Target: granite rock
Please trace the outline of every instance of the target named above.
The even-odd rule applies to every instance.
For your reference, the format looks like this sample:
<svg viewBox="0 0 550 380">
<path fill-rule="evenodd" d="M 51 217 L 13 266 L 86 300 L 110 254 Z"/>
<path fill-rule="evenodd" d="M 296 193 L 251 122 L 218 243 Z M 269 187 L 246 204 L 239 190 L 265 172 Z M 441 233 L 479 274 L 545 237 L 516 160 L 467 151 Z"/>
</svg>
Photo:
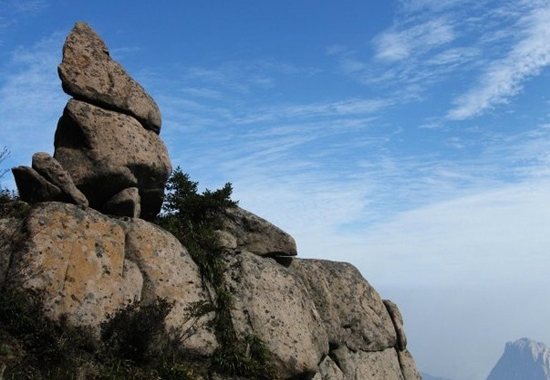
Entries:
<svg viewBox="0 0 550 380">
<path fill-rule="evenodd" d="M 75 98 L 91 103 L 106 109 L 114 110 L 135 117 L 145 128 L 153 131 L 158 134 L 161 128 L 161 117 L 159 108 L 152 98 L 147 93 L 142 86 L 129 76 L 119 63 L 113 60 L 105 43 L 90 26 L 82 22 L 77 22 L 66 39 L 63 49 L 63 60 L 59 66 L 58 71 L 64 91 Z"/>
<path fill-rule="evenodd" d="M 61 165 L 58 161 L 47 153 L 43 152 L 38 152 L 33 155 L 32 160 L 32 168 L 48 181 L 59 188 L 61 192 L 60 199 L 50 199 L 53 200 L 57 200 L 84 206 L 88 206 L 89 203 L 86 197 L 74 184 L 70 175 Z"/>
<path fill-rule="evenodd" d="M 105 109 L 77 100 L 70 100 L 59 122 L 55 136 L 55 159 L 67 170 L 76 186 L 87 196 L 91 207 L 101 210 L 104 203 L 121 191 L 131 187 L 138 187 L 141 199 L 141 214 L 144 219 L 153 219 L 159 212 L 162 202 L 165 185 L 171 171 L 171 166 L 166 147 L 157 135 L 141 127 L 137 120 L 132 117 Z"/>
</svg>

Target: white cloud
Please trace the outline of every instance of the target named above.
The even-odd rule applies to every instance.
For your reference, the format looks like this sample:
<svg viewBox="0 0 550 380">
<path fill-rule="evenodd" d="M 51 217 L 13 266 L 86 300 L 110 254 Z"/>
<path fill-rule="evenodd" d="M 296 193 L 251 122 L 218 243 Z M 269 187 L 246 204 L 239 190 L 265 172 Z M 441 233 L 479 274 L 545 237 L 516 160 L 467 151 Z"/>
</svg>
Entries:
<svg viewBox="0 0 550 380">
<path fill-rule="evenodd" d="M 546 5 L 536 9 L 520 20 L 520 24 L 523 28 L 520 41 L 516 43 L 504 58 L 491 63 L 478 82 L 478 86 L 456 99 L 454 108 L 449 111 L 447 118 L 454 120 L 464 120 L 478 115 L 494 106 L 508 102 L 510 97 L 516 95 L 522 90 L 524 82 L 531 77 L 538 75 L 542 69 L 550 64 L 550 23 L 550 6 Z"/>
<path fill-rule="evenodd" d="M 235 117 L 234 122 L 240 124 L 245 124 L 261 122 L 271 122 L 286 119 L 296 120 L 297 119 L 321 117 L 337 117 L 376 113 L 396 103 L 396 99 L 374 99 L 351 99 L 333 102 L 308 104 L 280 106 L 268 107 L 241 117 Z"/>
<path fill-rule="evenodd" d="M 20 22 L 22 17 L 37 14 L 44 10 L 49 6 L 49 2 L 45 0 L 0 0 L 0 46 L 3 42 L 3 37 L 2 35 L 6 30 Z"/>
<path fill-rule="evenodd" d="M 37 13 L 45 9 L 49 6 L 49 1 L 45 0 L 0 0 L 0 7 L 3 11 L 4 14 L 12 14 L 33 13 Z"/>
<path fill-rule="evenodd" d="M 436 18 L 417 25 L 412 26 L 402 30 L 397 30 L 393 29 L 385 32 L 375 38 L 374 43 L 376 54 L 376 58 L 383 61 L 391 62 L 400 61 L 409 57 L 410 55 L 428 51 L 434 48 L 451 42 L 456 37 L 452 26 L 445 18 Z"/>
<path fill-rule="evenodd" d="M 0 80 L 0 117 L 2 121 L 2 127 L 0 131 L 0 145 L 6 145 L 12 152 L 8 164 L 16 165 L 27 164 L 30 160 L 30 155 L 37 151 L 44 151 L 51 152 L 53 148 L 53 136 L 58 119 L 61 114 L 67 98 L 62 91 L 56 68 L 60 61 L 60 54 L 63 38 L 59 33 L 42 40 L 28 48 L 19 48 L 12 53 L 10 62 L 1 68 L 3 80 Z"/>
<path fill-rule="evenodd" d="M 465 4 L 473 0 L 401 0 L 401 4 L 406 12 L 411 12 L 420 11 L 428 9 L 432 11 L 439 11 L 444 10 L 459 4 Z"/>
</svg>

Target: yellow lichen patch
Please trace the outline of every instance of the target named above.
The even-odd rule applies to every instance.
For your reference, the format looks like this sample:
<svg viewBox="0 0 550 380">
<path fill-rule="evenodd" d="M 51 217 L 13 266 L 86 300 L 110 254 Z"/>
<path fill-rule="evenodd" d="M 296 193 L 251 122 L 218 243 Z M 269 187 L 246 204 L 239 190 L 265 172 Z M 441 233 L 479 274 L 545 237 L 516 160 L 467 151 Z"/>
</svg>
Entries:
<svg viewBox="0 0 550 380">
<path fill-rule="evenodd" d="M 29 219 L 29 249 L 22 255 L 20 264 L 23 269 L 25 287 L 47 292 L 45 307 L 53 318 L 66 314 L 78 324 L 97 325 L 106 316 L 130 301 L 140 297 L 142 283 L 141 274 L 136 270 L 124 272 L 125 238 L 123 229 L 109 218 L 90 209 L 82 209 L 73 205 L 57 203 L 48 203 L 35 208 Z M 126 286 L 128 281 L 133 286 Z"/>
</svg>

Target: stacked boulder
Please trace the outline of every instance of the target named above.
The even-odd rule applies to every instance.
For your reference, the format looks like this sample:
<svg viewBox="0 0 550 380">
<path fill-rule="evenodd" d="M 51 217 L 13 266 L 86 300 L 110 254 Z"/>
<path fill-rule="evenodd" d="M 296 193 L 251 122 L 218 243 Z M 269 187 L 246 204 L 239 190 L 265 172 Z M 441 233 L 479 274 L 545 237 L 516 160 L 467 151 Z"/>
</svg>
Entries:
<svg viewBox="0 0 550 380">
<path fill-rule="evenodd" d="M 67 37 L 63 50 L 63 60 L 58 69 L 64 91 L 73 97 L 68 103 L 58 124 L 54 142 L 55 152 L 53 157 L 40 152 L 33 156 L 32 168 L 22 166 L 12 169 L 21 197 L 27 202 L 60 201 L 91 207 L 108 214 L 152 219 L 160 212 L 166 182 L 172 169 L 166 147 L 159 137 L 161 126 L 161 118 L 158 106 L 142 87 L 128 75 L 121 65 L 111 59 L 106 45 L 101 39 L 86 23 L 78 22 Z"/>
<path fill-rule="evenodd" d="M 173 305 L 165 321 L 167 330 L 181 332 L 181 345 L 189 352 L 200 357 L 211 356 L 221 346 L 211 325 L 212 313 L 191 320 L 188 311 L 191 305 L 211 300 L 210 289 L 203 282 L 199 269 L 186 248 L 170 233 L 143 219 L 152 219 L 160 209 L 164 187 L 171 169 L 165 146 L 159 138 L 160 114 L 154 101 L 110 58 L 106 45 L 88 25 L 78 22 L 65 42 L 63 60 L 59 68 L 64 90 L 74 97 L 68 103 L 56 129 L 54 158 L 44 152 L 33 155 L 32 167 L 13 168 L 21 198 L 35 204 L 20 225 L 9 218 L 0 219 L 0 241 L 10 242 L 0 246 L 0 283 L 12 282 L 21 288 L 41 292 L 45 313 L 53 319 L 64 319 L 73 325 L 90 327 L 96 333 L 107 317 L 129 303 L 138 301 L 150 303 L 161 297 Z M 293 237 L 267 221 L 236 206 L 224 213 L 218 239 L 223 248 L 221 256 L 226 268 L 224 285 L 233 298 L 230 316 L 235 332 L 242 336 L 253 334 L 265 342 L 271 354 L 270 361 L 280 379 L 349 380 L 416 380 L 420 378 L 407 346 L 402 317 L 395 303 L 384 301 L 353 265 L 329 261 L 297 259 L 296 243 Z M 235 377 L 213 377 L 222 380 L 231 380 Z"/>
</svg>

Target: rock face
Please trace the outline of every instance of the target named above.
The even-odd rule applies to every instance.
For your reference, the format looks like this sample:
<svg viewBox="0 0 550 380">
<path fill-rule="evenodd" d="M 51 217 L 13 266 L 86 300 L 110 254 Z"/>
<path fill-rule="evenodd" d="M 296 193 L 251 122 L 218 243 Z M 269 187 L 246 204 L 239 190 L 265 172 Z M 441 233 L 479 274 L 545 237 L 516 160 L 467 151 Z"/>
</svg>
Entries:
<svg viewBox="0 0 550 380">
<path fill-rule="evenodd" d="M 235 295 L 232 315 L 235 328 L 241 334 L 255 333 L 266 343 L 272 352 L 274 364 L 283 378 L 288 378 L 301 374 L 314 374 L 319 363 L 328 352 L 329 347 L 327 334 L 320 315 L 301 280 L 295 273 L 279 264 L 273 259 L 263 258 L 248 252 L 226 256 L 229 269 L 227 280 L 231 292 Z"/>
<path fill-rule="evenodd" d="M 27 220 L 26 227 L 28 233 L 26 237 L 27 243 L 24 249 L 14 252 L 13 263 L 10 275 L 17 274 L 16 280 L 23 288 L 37 290 L 45 294 L 44 305 L 47 312 L 54 319 L 66 314 L 73 323 L 96 326 L 104 320 L 106 316 L 135 299 L 140 299 L 143 278 L 135 263 L 125 259 L 125 235 L 121 227 L 108 217 L 89 209 L 82 209 L 71 204 L 49 202 L 40 204 L 33 210 Z"/>
<path fill-rule="evenodd" d="M 192 357 L 224 359 L 247 354 L 228 352 L 227 336 L 246 342 L 246 352 L 254 350 L 246 337 L 259 338 L 269 350 L 269 361 L 280 379 L 351 380 L 415 380 L 420 378 L 408 349 L 402 317 L 396 305 L 380 296 L 352 265 L 330 261 L 297 259 L 296 243 L 293 237 L 262 218 L 238 207 L 229 209 L 222 215 L 221 229 L 215 234 L 223 250 L 205 253 L 192 244 L 186 248 L 173 235 L 142 219 L 153 219 L 160 209 L 165 185 L 171 169 L 167 151 L 159 137 L 160 115 L 154 101 L 110 58 L 105 43 L 85 24 L 78 22 L 65 42 L 63 63 L 58 67 L 64 90 L 75 97 L 68 103 L 58 124 L 55 139 L 55 154 L 36 153 L 31 167 L 16 167 L 13 171 L 22 198 L 32 204 L 28 215 L 16 216 L 0 213 L 0 289 L 12 289 L 8 285 L 40 294 L 46 314 L 53 319 L 65 319 L 73 325 L 89 327 L 98 335 L 102 323 L 116 311 L 133 302 L 151 304 L 161 297 L 173 307 L 164 322 L 166 329 Z M 209 281 L 205 265 L 224 270 L 215 286 Z M 223 380 L 243 379 L 212 373 L 207 378 Z M 198 304 L 208 307 L 194 314 Z M 216 261 L 206 261 L 208 255 L 214 256 Z"/>
<path fill-rule="evenodd" d="M 0 279 L 8 278 L 22 288 L 37 291 L 44 295 L 44 306 L 47 314 L 56 320 L 65 314 L 73 324 L 89 326 L 97 330 L 102 322 L 115 311 L 134 301 L 153 302 L 159 297 L 175 304 L 166 320 L 168 329 L 182 328 L 185 332 L 189 326 L 185 310 L 191 303 L 206 300 L 198 268 L 182 245 L 170 234 L 154 225 L 139 219 L 113 219 L 94 210 L 64 203 L 48 202 L 36 206 L 26 220 L 25 227 L 15 231 L 9 225 L 18 226 L 13 220 L 0 219 L 0 237 L 17 242 L 17 250 L 8 245 L 1 250 Z M 201 355 L 212 353 L 217 344 L 214 335 L 205 328 L 197 328 L 185 343 L 187 348 Z"/>
<path fill-rule="evenodd" d="M 191 353 L 202 356 L 211 356 L 220 345 L 209 324 L 214 315 L 207 314 L 194 322 L 186 310 L 195 303 L 208 301 L 210 296 L 197 267 L 186 249 L 173 235 L 142 219 L 110 217 L 90 208 L 59 202 L 46 202 L 35 205 L 23 226 L 12 219 L 0 219 L 0 239 L 14 242 L 0 247 L 0 279 L 6 279 L 22 288 L 40 292 L 44 298 L 44 306 L 48 316 L 57 319 L 65 315 L 72 324 L 89 326 L 98 331 L 100 324 L 113 312 L 138 299 L 148 304 L 161 297 L 174 305 L 165 322 L 168 331 L 183 332 L 181 344 Z M 225 287 L 233 296 L 231 319 L 236 333 L 241 336 L 252 334 L 264 341 L 271 353 L 271 363 L 282 380 L 299 378 L 352 380 L 361 379 L 413 380 L 420 379 L 413 360 L 405 345 L 406 341 L 399 311 L 393 303 L 383 300 L 351 264 L 317 260 L 292 259 L 290 265 L 281 265 L 277 259 L 234 248 L 225 250 L 221 256 L 227 267 Z"/>
<path fill-rule="evenodd" d="M 191 258 L 187 250 L 174 236 L 152 224 L 139 219 L 118 221 L 125 233 L 125 245 L 126 259 L 136 263 L 144 279 L 143 286 L 140 291 L 142 300 L 146 302 L 152 302 L 157 298 L 162 298 L 173 304 L 173 308 L 165 321 L 168 329 L 173 330 L 180 328 L 184 331 L 189 333 L 185 342 L 185 347 L 196 353 L 203 355 L 211 354 L 217 346 L 215 335 L 205 326 L 209 317 L 202 318 L 196 331 L 189 332 L 191 322 L 186 314 L 186 308 L 194 303 L 207 300 L 207 294 L 204 289 L 198 267 Z"/>
<path fill-rule="evenodd" d="M 390 316 L 377 292 L 363 279 L 358 270 L 350 264 L 320 260 L 294 260 L 289 268 L 303 278 L 309 294 L 323 320 L 330 344 L 335 347 L 345 345 L 352 350 L 379 351 L 396 346 L 396 333 Z"/>
<path fill-rule="evenodd" d="M 389 301 L 383 301 L 378 294 L 362 276 L 356 268 L 349 264 L 322 260 L 302 260 L 294 259 L 289 268 L 301 278 L 322 320 L 328 335 L 330 349 L 329 356 L 337 363 L 344 379 L 421 379 L 411 355 L 406 348 L 406 338 L 403 327 L 401 315 L 396 305 Z M 322 365 L 318 373 L 321 379 L 333 379 L 325 375 Z M 387 306 L 391 303 L 391 312 Z"/>
<path fill-rule="evenodd" d="M 64 198 L 62 201 L 79 205 L 88 206 L 89 203 L 86 197 L 75 185 L 71 177 L 58 161 L 45 152 L 34 153 L 32 160 L 32 168 L 34 169 L 48 181 L 59 188 Z"/>
<path fill-rule="evenodd" d="M 78 22 L 67 38 L 63 50 L 63 60 L 58 69 L 63 89 L 75 98 L 69 101 L 58 124 L 54 142 L 55 150 L 53 158 L 46 153 L 38 153 L 33 156 L 33 168 L 21 167 L 13 169 L 19 191 L 24 200 L 32 203 L 46 201 L 62 201 L 91 207 L 114 215 L 136 217 L 152 220 L 160 211 L 166 182 L 171 171 L 171 165 L 166 147 L 158 136 L 161 125 L 161 116 L 157 105 L 141 86 L 130 77 L 118 63 L 112 60 L 105 44 L 87 24 Z"/>
<path fill-rule="evenodd" d="M 550 380 L 550 349 L 542 343 L 536 342 L 527 338 L 523 338 L 513 342 L 506 343 L 504 353 L 490 373 L 487 380 Z"/>
<path fill-rule="evenodd" d="M 53 200 L 57 200 L 62 196 L 61 191 L 59 188 L 48 181 L 35 170 L 29 167 L 24 166 L 12 167 L 12 171 L 17 186 L 19 190 L 19 194 L 22 200 L 32 203 Z"/>
<path fill-rule="evenodd" d="M 261 256 L 294 256 L 297 254 L 296 243 L 293 237 L 271 223 L 256 215 L 239 207 L 227 209 L 223 217 L 223 232 L 227 235 L 222 238 L 232 241 L 236 241 L 236 248 L 257 254 Z"/>
<path fill-rule="evenodd" d="M 146 128 L 159 134 L 161 126 L 161 117 L 159 108 L 154 101 L 137 82 L 132 79 L 121 66 L 110 57 L 109 50 L 104 42 L 86 23 L 78 22 L 68 36 L 63 49 L 63 60 L 58 69 L 64 91 L 75 98 L 79 99 L 106 109 L 111 109 L 121 113 L 128 114 L 135 118 Z"/>
<path fill-rule="evenodd" d="M 113 196 L 127 188 L 135 187 L 140 190 L 141 210 L 144 218 L 150 219 L 157 214 L 161 207 L 165 184 L 171 171 L 171 167 L 166 148 L 158 136 L 142 127 L 136 119 L 120 113 L 109 111 L 82 101 L 70 100 L 59 122 L 55 137 L 55 157 L 70 174 L 75 184 L 89 199 L 91 207 L 98 209 Z"/>
</svg>

